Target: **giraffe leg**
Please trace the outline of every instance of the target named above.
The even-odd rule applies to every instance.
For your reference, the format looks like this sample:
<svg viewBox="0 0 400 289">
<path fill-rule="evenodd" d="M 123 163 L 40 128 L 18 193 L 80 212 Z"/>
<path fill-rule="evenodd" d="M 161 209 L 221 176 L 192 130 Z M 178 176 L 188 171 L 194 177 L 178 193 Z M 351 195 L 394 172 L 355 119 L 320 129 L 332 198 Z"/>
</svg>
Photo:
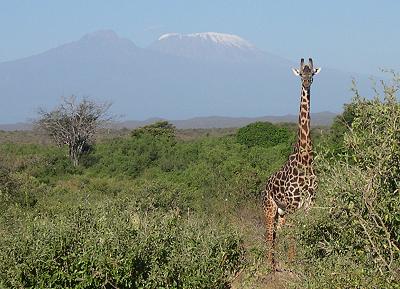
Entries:
<svg viewBox="0 0 400 289">
<path fill-rule="evenodd" d="M 274 271 L 276 268 L 276 264 L 274 256 L 276 232 L 276 222 L 277 206 L 276 204 L 271 197 L 268 197 L 265 206 L 266 229 L 266 241 L 268 249 L 267 258 L 268 263 Z"/>
</svg>

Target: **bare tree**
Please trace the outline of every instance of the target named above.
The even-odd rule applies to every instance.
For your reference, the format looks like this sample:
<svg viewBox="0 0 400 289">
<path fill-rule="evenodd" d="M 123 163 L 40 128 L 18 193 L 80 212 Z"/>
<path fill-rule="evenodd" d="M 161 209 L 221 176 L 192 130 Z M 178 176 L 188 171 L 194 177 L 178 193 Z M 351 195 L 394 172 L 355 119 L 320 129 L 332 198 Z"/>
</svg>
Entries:
<svg viewBox="0 0 400 289">
<path fill-rule="evenodd" d="M 94 135 L 97 129 L 102 126 L 111 121 L 111 116 L 108 115 L 108 110 L 112 104 L 108 103 L 99 103 L 85 98 L 78 102 L 77 97 L 73 96 L 63 98 L 62 103 L 53 110 L 49 112 L 43 109 L 39 109 L 39 118 L 36 124 L 39 128 L 45 130 L 53 139 L 58 146 L 68 145 L 69 150 L 69 154 L 74 166 L 78 166 L 80 158 L 84 152 L 90 148 L 91 142 L 94 141 Z"/>
</svg>

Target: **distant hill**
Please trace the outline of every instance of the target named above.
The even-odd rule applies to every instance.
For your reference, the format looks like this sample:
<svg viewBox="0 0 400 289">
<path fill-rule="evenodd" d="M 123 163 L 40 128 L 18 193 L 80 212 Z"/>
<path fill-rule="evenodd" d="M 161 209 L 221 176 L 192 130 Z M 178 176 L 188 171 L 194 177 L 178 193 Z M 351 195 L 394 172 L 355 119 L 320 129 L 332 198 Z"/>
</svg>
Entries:
<svg viewBox="0 0 400 289">
<path fill-rule="evenodd" d="M 297 114 L 300 88 L 300 79 L 293 75 L 290 68 L 299 64 L 261 50 L 239 36 L 212 32 L 188 34 L 184 35 L 175 33 L 164 35 L 146 48 L 137 47 L 131 40 L 122 38 L 112 31 L 98 31 L 86 35 L 78 40 L 23 59 L 0 63 L 0 87 L 2 102 L 0 109 L 0 123 L 11 123 L 22 122 L 35 116 L 38 107 L 52 108 L 59 102 L 61 97 L 73 94 L 80 96 L 89 96 L 95 99 L 113 101 L 112 113 L 124 115 L 125 119 L 145 119 L 155 116 L 171 119 L 188 119 L 196 115 L 223 115 L 229 117 L 245 116 Z M 322 72 L 315 78 L 312 90 L 311 111 L 341 111 L 343 103 L 348 102 L 352 95 L 350 89 L 352 76 L 358 79 L 360 88 L 369 87 L 369 81 L 367 76 L 353 74 L 323 67 Z M 317 59 L 313 59 L 316 66 L 324 65 Z"/>
<path fill-rule="evenodd" d="M 0 124 L 0 131 L 15 131 L 32 130 L 33 128 L 33 127 L 32 123 L 16 123 L 12 124 L 13 123 L 9 124 Z"/>
<path fill-rule="evenodd" d="M 287 115 L 283 116 L 273 116 L 251 117 L 224 117 L 220 116 L 200 117 L 192 118 L 184 120 L 169 120 L 179 129 L 202 128 L 221 128 L 242 127 L 250 123 L 258 121 L 268 121 L 274 123 L 292 122 L 296 123 L 298 120 L 298 116 L 294 115 Z M 329 112 L 323 112 L 319 113 L 315 113 L 311 114 L 311 122 L 312 126 L 327 126 L 332 124 L 334 118 L 337 114 Z M 117 127 L 125 127 L 130 129 L 146 125 L 162 119 L 152 119 L 144 121 L 127 121 L 116 124 Z"/>
<path fill-rule="evenodd" d="M 296 123 L 298 120 L 298 116 L 294 115 L 287 115 L 283 116 L 268 116 L 249 118 L 251 117 L 243 117 L 241 118 L 216 116 L 191 118 L 184 120 L 168 120 L 172 123 L 179 129 L 215 128 L 225 128 L 242 127 L 250 123 L 258 121 L 268 121 L 274 123 L 292 122 Z M 329 112 L 311 113 L 311 126 L 326 126 L 331 124 L 336 114 Z M 159 121 L 166 120 L 161 118 L 152 118 L 142 121 L 126 121 L 114 123 L 113 127 L 118 129 L 125 128 L 131 129 L 147 125 Z M 8 131 L 21 130 L 31 130 L 33 126 L 31 123 L 18 123 L 14 124 L 0 124 L 0 130 Z"/>
</svg>

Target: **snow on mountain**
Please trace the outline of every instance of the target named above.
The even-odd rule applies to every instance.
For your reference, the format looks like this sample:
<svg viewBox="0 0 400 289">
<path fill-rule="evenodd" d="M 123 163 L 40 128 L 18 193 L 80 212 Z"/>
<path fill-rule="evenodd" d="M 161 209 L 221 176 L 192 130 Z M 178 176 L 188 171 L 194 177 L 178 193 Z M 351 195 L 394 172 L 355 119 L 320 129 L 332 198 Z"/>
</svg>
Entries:
<svg viewBox="0 0 400 289">
<path fill-rule="evenodd" d="M 222 33 L 210 32 L 201 33 L 185 34 L 187 35 L 176 33 L 170 33 L 162 35 L 157 41 L 166 41 L 173 38 L 178 38 L 179 40 L 186 39 L 197 39 L 201 41 L 208 41 L 213 42 L 219 45 L 230 47 L 233 47 L 241 49 L 255 49 L 255 46 L 242 38 L 236 35 Z"/>
<path fill-rule="evenodd" d="M 163 53 L 195 59 L 208 60 L 216 61 L 216 60 L 237 62 L 238 61 L 247 61 L 257 59 L 259 59 L 262 53 L 251 43 L 236 35 L 212 32 L 205 32 L 201 33 L 184 34 L 174 33 L 170 33 L 160 36 L 158 40 L 151 44 L 149 48 Z"/>
</svg>

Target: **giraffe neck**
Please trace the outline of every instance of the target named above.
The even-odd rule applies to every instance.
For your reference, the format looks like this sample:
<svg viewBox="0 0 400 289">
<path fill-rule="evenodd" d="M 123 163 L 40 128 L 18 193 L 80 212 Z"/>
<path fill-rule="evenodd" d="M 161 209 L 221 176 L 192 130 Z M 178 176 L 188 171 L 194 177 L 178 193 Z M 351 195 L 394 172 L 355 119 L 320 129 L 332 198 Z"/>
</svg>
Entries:
<svg viewBox="0 0 400 289">
<path fill-rule="evenodd" d="M 299 115 L 298 130 L 298 140 L 295 147 L 295 151 L 298 155 L 299 161 L 302 163 L 307 165 L 311 163 L 312 159 L 312 146 L 310 134 L 310 88 L 304 88 L 302 85 L 301 92 L 300 111 Z"/>
</svg>

